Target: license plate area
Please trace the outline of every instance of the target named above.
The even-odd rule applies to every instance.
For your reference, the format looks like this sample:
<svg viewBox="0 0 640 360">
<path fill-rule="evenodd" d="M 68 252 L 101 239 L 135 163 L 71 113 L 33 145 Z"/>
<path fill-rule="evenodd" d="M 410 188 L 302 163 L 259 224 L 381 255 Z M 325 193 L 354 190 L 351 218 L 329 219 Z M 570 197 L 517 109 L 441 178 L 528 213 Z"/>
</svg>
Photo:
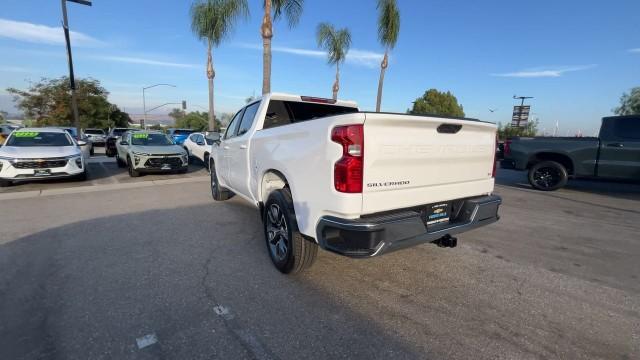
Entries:
<svg viewBox="0 0 640 360">
<path fill-rule="evenodd" d="M 38 177 L 39 176 L 47 176 L 51 175 L 51 170 L 49 169 L 35 169 L 34 172 L 34 176 Z"/>
<path fill-rule="evenodd" d="M 439 203 L 427 205 L 422 211 L 422 219 L 427 228 L 441 225 L 449 223 L 451 215 L 451 208 L 452 210 L 451 202 L 439 202 Z"/>
</svg>

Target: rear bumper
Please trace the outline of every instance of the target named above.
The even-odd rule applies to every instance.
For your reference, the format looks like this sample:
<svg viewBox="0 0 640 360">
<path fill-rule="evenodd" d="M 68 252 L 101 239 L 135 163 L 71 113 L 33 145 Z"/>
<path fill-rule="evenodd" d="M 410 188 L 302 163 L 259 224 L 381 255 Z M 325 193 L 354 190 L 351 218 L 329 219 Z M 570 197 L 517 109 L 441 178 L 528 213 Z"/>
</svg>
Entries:
<svg viewBox="0 0 640 360">
<path fill-rule="evenodd" d="M 501 200 L 499 196 L 491 195 L 465 199 L 448 224 L 426 227 L 419 211 L 409 210 L 357 219 L 344 219 L 331 216 L 326 216 L 321 218 L 316 230 L 318 241 L 323 248 L 349 257 L 371 257 L 425 243 L 436 242 L 443 238 L 468 231 L 495 222 L 499 219 L 498 210 Z"/>
</svg>

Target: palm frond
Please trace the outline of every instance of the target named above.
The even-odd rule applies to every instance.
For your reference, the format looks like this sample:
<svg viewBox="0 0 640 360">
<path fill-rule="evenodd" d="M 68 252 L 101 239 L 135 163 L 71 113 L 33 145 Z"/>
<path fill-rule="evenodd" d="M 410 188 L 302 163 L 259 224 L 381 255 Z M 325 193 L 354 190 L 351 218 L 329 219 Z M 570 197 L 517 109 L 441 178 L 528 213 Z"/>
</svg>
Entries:
<svg viewBox="0 0 640 360">
<path fill-rule="evenodd" d="M 329 64 L 337 64 L 343 62 L 345 60 L 351 44 L 351 36 L 349 30 L 345 28 L 338 30 L 334 28 L 334 26 L 328 23 L 320 23 L 317 28 L 316 33 L 316 40 L 319 47 L 327 52 Z"/>
<path fill-rule="evenodd" d="M 217 46 L 227 37 L 231 34 L 237 18 L 246 18 L 249 14 L 249 9 L 247 0 L 198 0 L 192 4 L 190 11 L 191 17 L 191 27 L 193 32 L 199 39 Z"/>
<path fill-rule="evenodd" d="M 397 42 L 400 26 L 400 17 L 399 10 L 397 6 L 396 0 L 378 0 L 377 7 L 379 11 L 378 22 L 378 37 L 381 44 L 388 48 L 393 48 Z"/>
<path fill-rule="evenodd" d="M 274 14 L 274 20 L 278 20 L 282 16 L 284 15 L 287 21 L 289 27 L 291 28 L 297 25 L 302 15 L 304 0 L 272 0 L 272 6 Z"/>
</svg>

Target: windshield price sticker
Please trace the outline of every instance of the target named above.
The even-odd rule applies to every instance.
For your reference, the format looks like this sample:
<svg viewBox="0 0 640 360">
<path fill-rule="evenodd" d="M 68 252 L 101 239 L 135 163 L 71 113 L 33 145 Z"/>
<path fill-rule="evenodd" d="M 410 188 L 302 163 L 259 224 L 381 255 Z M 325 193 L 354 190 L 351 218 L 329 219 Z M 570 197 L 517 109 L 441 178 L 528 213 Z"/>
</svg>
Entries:
<svg viewBox="0 0 640 360">
<path fill-rule="evenodd" d="M 133 138 L 138 139 L 147 139 L 149 135 L 146 133 L 140 133 L 138 134 L 133 134 Z"/>
<path fill-rule="evenodd" d="M 16 137 L 27 138 L 32 138 L 36 137 L 39 133 L 40 132 L 30 132 L 25 131 L 21 132 L 16 132 L 14 136 Z"/>
</svg>

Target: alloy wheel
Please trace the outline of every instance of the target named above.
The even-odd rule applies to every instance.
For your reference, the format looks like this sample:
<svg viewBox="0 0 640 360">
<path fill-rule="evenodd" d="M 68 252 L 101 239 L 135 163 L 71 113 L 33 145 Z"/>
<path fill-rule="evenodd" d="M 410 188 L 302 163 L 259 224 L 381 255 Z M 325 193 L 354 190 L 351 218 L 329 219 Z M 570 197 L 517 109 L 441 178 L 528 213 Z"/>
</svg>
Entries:
<svg viewBox="0 0 640 360">
<path fill-rule="evenodd" d="M 289 243 L 288 228 L 285 216 L 278 204 L 271 204 L 267 210 L 267 222 L 266 226 L 268 243 L 271 254 L 276 261 L 282 261 L 286 259 L 289 247 Z"/>
<path fill-rule="evenodd" d="M 533 179 L 536 184 L 542 188 L 550 188 L 558 184 L 561 178 L 561 175 L 559 170 L 555 168 L 549 167 L 545 167 L 536 170 L 533 175 Z"/>
</svg>

